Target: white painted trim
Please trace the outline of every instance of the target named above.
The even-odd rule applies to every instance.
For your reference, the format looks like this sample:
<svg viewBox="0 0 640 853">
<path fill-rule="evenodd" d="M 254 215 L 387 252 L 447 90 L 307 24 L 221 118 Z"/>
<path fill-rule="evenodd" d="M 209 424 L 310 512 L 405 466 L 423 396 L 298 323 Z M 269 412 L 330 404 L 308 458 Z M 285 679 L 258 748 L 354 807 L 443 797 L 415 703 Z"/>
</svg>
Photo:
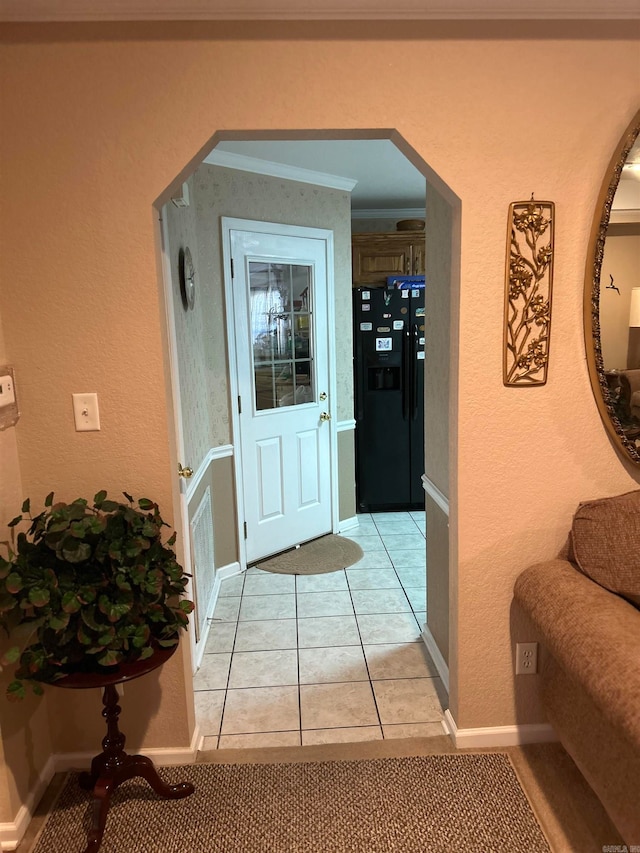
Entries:
<svg viewBox="0 0 640 853">
<path fill-rule="evenodd" d="M 210 629 L 212 622 L 212 617 L 218 600 L 221 584 L 224 579 L 240 574 L 242 570 L 238 562 L 235 562 L 219 568 L 215 571 L 214 585 L 207 611 L 207 617 L 205 621 L 205 627 L 192 655 L 192 674 L 195 674 L 201 666 Z"/>
<path fill-rule="evenodd" d="M 427 624 L 424 624 L 421 635 L 422 639 L 435 665 L 439 675 L 448 693 L 449 691 L 449 669 L 447 664 L 439 649 L 435 640 Z"/>
<path fill-rule="evenodd" d="M 28 793 L 24 802 L 16 814 L 14 821 L 0 823 L 0 850 L 5 851 L 15 850 L 24 836 L 38 804 L 45 792 L 55 773 L 55 764 L 53 756 L 49 756 L 48 760 L 41 771 L 35 784 Z"/>
<path fill-rule="evenodd" d="M 196 723 L 189 747 L 141 748 L 140 752 L 151 759 L 157 766 L 168 766 L 195 763 L 202 736 L 199 725 Z M 73 770 L 87 770 L 95 753 L 83 752 L 75 753 L 59 753 L 52 756 L 55 772 L 67 772 Z"/>
<path fill-rule="evenodd" d="M 448 708 L 444 713 L 445 725 L 450 736 L 454 741 L 456 748 L 478 748 L 516 746 L 529 743 L 554 742 L 559 739 L 550 724 L 531 724 L 463 729 L 459 729 Z"/>
<path fill-rule="evenodd" d="M 348 419 L 346 420 L 336 422 L 336 432 L 340 432 L 352 430 L 356 428 L 356 419 Z"/>
<path fill-rule="evenodd" d="M 340 519 L 338 530 L 340 534 L 358 527 L 359 525 L 358 516 L 353 516 L 353 517 L 341 520 Z"/>
<path fill-rule="evenodd" d="M 428 494 L 446 515 L 449 516 L 449 500 L 428 477 L 425 473 L 421 478 L 424 491 Z"/>
<path fill-rule="evenodd" d="M 182 399 L 180 383 L 178 347 L 175 325 L 175 305 L 173 297 L 173 272 L 170 255 L 167 204 L 160 213 L 162 293 L 165 307 L 165 326 L 169 367 L 169 379 L 171 400 L 173 435 L 171 451 L 175 450 L 176 458 L 170 460 L 170 465 L 174 465 L 172 489 L 175 526 L 182 551 L 182 563 L 189 573 L 193 562 L 192 558 L 187 493 L 187 481 L 177 475 L 177 464 L 187 465 L 184 459 L 185 448 L 182 418 Z M 196 652 L 196 639 L 195 620 L 189 619 L 188 633 L 192 659 Z M 189 576 L 185 592 L 188 599 L 195 600 L 193 580 Z"/>
<path fill-rule="evenodd" d="M 640 210 L 636 209 L 619 209 L 611 211 L 609 222 L 610 224 L 627 223 L 635 223 L 640 222 Z"/>
<path fill-rule="evenodd" d="M 397 0 L 392 5 L 386 0 L 260 0 L 187 0 L 183 3 L 172 0 L 96 0 L 80 3 L 76 0 L 57 0 L 56 4 L 48 0 L 2 0 L 0 7 L 0 21 L 133 21 L 156 20 L 200 21 L 213 20 L 516 20 L 636 20 L 640 16 L 636 0 L 498 0 Z"/>
<path fill-rule="evenodd" d="M 215 149 L 203 160 L 206 164 L 280 178 L 344 191 L 350 193 L 357 184 L 357 180 L 315 171 L 301 167 L 265 160 L 231 152 Z"/>
<path fill-rule="evenodd" d="M 191 478 L 187 481 L 186 496 L 187 504 L 190 501 L 197 489 L 203 477 L 206 473 L 211 463 L 217 459 L 226 458 L 233 456 L 234 448 L 232 444 L 227 444 L 210 449 L 197 469 Z"/>
<path fill-rule="evenodd" d="M 237 513 L 239 563 L 243 571 L 247 566 L 245 539 L 241 534 L 245 520 L 243 493 L 242 455 L 238 406 L 238 385 L 233 287 L 231 272 L 231 230 L 241 230 L 297 237 L 306 237 L 324 240 L 326 255 L 328 355 L 329 384 L 328 391 L 328 408 L 331 418 L 329 425 L 331 474 L 332 530 L 337 531 L 339 523 L 338 513 L 339 496 L 338 492 L 336 408 L 337 391 L 335 335 L 330 332 L 335 328 L 335 265 L 333 231 L 326 229 L 267 222 L 223 216 L 221 220 L 226 321 L 228 349 L 232 439 L 236 449 L 233 455 Z"/>
<path fill-rule="evenodd" d="M 351 219 L 392 219 L 415 218 L 425 219 L 426 213 L 425 208 L 386 209 L 384 208 L 373 209 L 373 208 L 360 210 L 352 208 L 351 215 Z"/>
</svg>

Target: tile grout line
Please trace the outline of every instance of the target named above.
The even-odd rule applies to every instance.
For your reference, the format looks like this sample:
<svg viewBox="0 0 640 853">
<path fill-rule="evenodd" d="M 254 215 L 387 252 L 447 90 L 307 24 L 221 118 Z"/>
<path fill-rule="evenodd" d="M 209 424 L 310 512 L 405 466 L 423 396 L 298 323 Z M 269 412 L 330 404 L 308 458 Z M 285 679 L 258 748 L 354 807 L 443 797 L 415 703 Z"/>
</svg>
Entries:
<svg viewBox="0 0 640 853">
<path fill-rule="evenodd" d="M 239 624 L 240 611 L 244 595 L 244 589 L 246 581 L 246 573 L 242 572 L 243 580 L 237 617 L 235 623 L 235 627 L 230 659 L 224 698 L 221 712 L 219 729 L 216 748 L 220 750 L 220 745 L 222 734 L 222 729 L 227 701 L 231 671 L 233 664 L 233 659 L 235 652 L 235 645 L 237 640 L 237 636 Z"/>
<path fill-rule="evenodd" d="M 302 726 L 301 688 L 300 663 L 299 628 L 298 601 L 298 575 L 294 575 L 294 599 L 295 609 L 296 631 L 296 650 L 297 672 L 297 688 L 298 702 L 299 724 L 298 728 L 299 732 L 299 741 L 301 746 L 303 745 Z"/>
<path fill-rule="evenodd" d="M 360 641 L 360 646 L 366 669 L 371 693 L 373 700 L 380 731 L 381 739 L 384 740 L 384 731 L 373 684 L 369 667 L 364 648 L 360 627 L 355 609 L 355 605 L 353 601 L 352 592 L 347 579 L 347 584 L 349 588 L 349 593 L 354 613 L 354 617 Z"/>
</svg>

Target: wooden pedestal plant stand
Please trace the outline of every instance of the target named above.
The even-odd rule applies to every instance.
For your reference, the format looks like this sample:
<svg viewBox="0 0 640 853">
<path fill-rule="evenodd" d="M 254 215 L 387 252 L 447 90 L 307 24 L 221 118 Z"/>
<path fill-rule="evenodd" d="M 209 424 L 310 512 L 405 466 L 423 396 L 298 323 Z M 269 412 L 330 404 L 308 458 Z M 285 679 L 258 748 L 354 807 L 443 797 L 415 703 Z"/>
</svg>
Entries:
<svg viewBox="0 0 640 853">
<path fill-rule="evenodd" d="M 0 555 L 0 625 L 19 642 L 3 653 L 0 665 L 15 665 L 14 678 L 7 687 L 7 698 L 16 702 L 24 697 L 27 683 L 40 695 L 45 684 L 70 689 L 101 688 L 103 692 L 103 716 L 108 726 L 102 752 L 93 759 L 90 771 L 81 776 L 81 784 L 93 793 L 93 820 L 85 853 L 94 853 L 101 845 L 112 792 L 126 780 L 139 776 L 146 780 L 161 798 L 180 799 L 194 792 L 192 784 L 168 785 L 162 781 L 149 758 L 124 752 L 125 738 L 118 726 L 120 711 L 116 685 L 148 674 L 169 659 L 176 649 L 180 632 L 188 627 L 188 615 L 193 611 L 194 603 L 184 598 L 189 578 L 178 563 L 173 548 L 177 535 L 164 536 L 168 524 L 162 519 L 158 505 L 147 498 L 135 499 L 123 491 L 126 502 L 109 500 L 103 489 L 91 500 L 79 498 L 70 503 L 54 502 L 53 491 L 45 498 L 43 511 L 33 515 L 29 499 L 23 501 L 22 514 L 10 521 L 11 535 L 7 560 Z M 25 522 L 29 527 L 16 535 L 16 528 Z"/>
<path fill-rule="evenodd" d="M 107 725 L 107 734 L 102 742 L 103 751 L 93 758 L 90 771 L 83 773 L 80 778 L 80 784 L 84 789 L 93 791 L 93 808 L 92 823 L 84 853 L 96 853 L 101 845 L 112 793 L 124 782 L 138 776 L 146 780 L 158 796 L 165 799 L 180 799 L 191 795 L 195 790 L 193 784 L 186 782 L 170 785 L 161 779 L 151 759 L 143 755 L 129 755 L 124 751 L 125 735 L 120 731 L 118 723 L 121 710 L 116 684 L 127 682 L 151 672 L 167 661 L 175 651 L 175 647 L 170 649 L 156 651 L 152 657 L 142 661 L 121 664 L 108 674 L 80 673 L 69 675 L 53 684 L 58 687 L 72 689 L 103 688 L 103 716 Z"/>
</svg>

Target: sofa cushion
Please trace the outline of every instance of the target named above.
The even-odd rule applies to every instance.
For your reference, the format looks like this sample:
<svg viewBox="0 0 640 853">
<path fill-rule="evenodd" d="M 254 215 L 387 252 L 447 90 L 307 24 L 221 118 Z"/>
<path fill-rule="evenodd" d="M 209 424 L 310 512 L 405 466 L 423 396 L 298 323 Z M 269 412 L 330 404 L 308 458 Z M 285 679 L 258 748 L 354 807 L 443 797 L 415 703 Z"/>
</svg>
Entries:
<svg viewBox="0 0 640 853">
<path fill-rule="evenodd" d="M 640 489 L 618 496 L 581 503 L 574 516 L 571 533 L 573 559 L 583 573 L 605 588 L 624 597 L 640 607 Z"/>
</svg>

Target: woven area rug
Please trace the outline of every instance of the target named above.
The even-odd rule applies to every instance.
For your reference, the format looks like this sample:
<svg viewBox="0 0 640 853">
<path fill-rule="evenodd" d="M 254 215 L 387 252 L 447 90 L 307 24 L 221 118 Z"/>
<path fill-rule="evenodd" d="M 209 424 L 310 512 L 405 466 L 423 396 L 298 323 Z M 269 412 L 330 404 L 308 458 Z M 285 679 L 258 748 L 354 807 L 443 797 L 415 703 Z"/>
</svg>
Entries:
<svg viewBox="0 0 640 853">
<path fill-rule="evenodd" d="M 158 800 L 145 784 L 131 779 L 114 793 L 100 853 L 290 853 L 451 853 L 490 853 L 549 853 L 549 848 L 507 755 L 499 753 L 432 755 L 419 757 L 281 764 L 200 764 L 160 769 L 167 782 L 192 781 L 197 789 L 191 797 L 177 801 Z M 83 850 L 90 813 L 90 796 L 79 787 L 74 773 L 68 779 L 32 853 L 69 853 Z"/>
<path fill-rule="evenodd" d="M 363 552 L 359 545 L 351 540 L 338 535 L 328 535 L 304 544 L 299 547 L 254 564 L 259 569 L 275 573 L 310 575 L 325 573 L 341 570 L 358 562 L 363 557 Z"/>
</svg>

